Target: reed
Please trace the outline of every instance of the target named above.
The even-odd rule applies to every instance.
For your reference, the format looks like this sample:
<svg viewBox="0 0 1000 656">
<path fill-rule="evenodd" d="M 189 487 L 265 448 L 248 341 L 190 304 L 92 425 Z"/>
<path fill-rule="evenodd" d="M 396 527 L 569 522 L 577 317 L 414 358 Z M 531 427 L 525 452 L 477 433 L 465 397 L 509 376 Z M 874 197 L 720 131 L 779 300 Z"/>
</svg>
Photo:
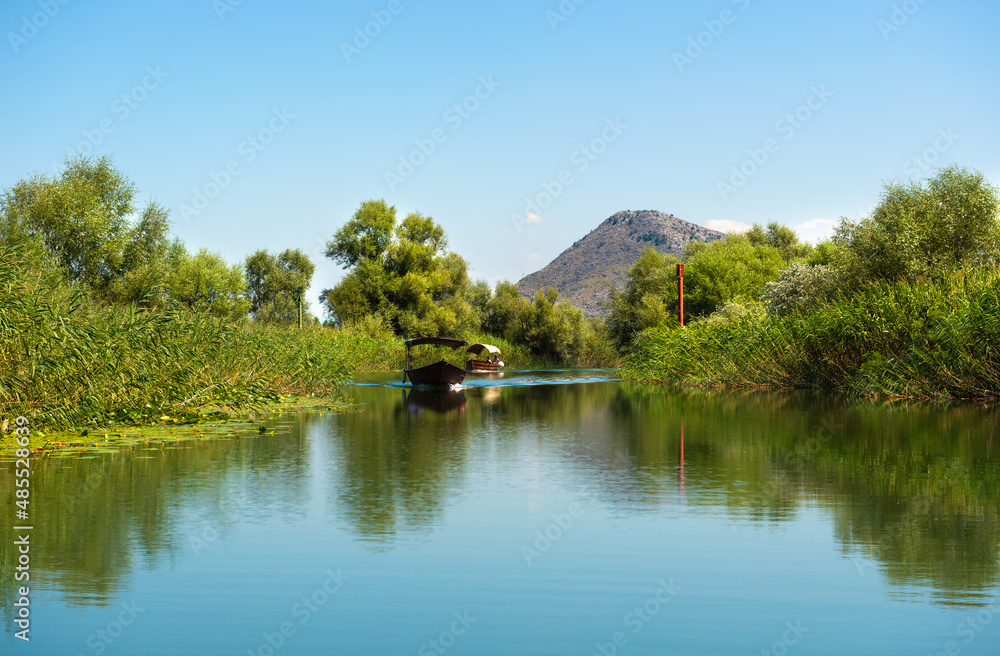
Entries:
<svg viewBox="0 0 1000 656">
<path fill-rule="evenodd" d="M 37 425 L 62 428 L 113 423 L 149 423 L 163 416 L 186 416 L 207 408 L 235 409 L 266 406 L 288 393 L 331 393 L 362 363 L 374 367 L 395 368 L 402 359 L 400 340 L 349 329 L 332 330 L 315 326 L 303 329 L 255 324 L 249 320 L 231 321 L 187 310 L 145 311 L 132 306 L 102 305 L 86 294 L 62 285 L 51 286 L 37 276 L 18 246 L 0 248 L 0 416 L 35 415 Z"/>
<path fill-rule="evenodd" d="M 941 280 L 909 283 L 876 283 L 851 298 L 834 301 L 810 311 L 779 317 L 758 312 L 739 315 L 727 321 L 700 321 L 684 329 L 662 326 L 645 331 L 633 344 L 622 373 L 626 379 L 716 386 L 837 389 L 867 397 L 944 398 L 996 398 L 1000 393 L 1000 276 L 994 269 L 981 269 L 955 273 Z"/>
</svg>

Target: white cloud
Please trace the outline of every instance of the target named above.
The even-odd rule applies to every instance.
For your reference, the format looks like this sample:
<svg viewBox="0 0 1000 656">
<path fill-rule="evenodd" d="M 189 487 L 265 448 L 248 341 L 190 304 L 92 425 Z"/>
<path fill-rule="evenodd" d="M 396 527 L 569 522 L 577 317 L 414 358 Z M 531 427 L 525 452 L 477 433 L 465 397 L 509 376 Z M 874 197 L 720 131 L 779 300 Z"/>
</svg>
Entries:
<svg viewBox="0 0 1000 656">
<path fill-rule="evenodd" d="M 730 220 L 709 220 L 706 225 L 709 229 L 715 230 L 726 233 L 741 233 L 749 231 L 752 226 L 747 224 Z"/>
<path fill-rule="evenodd" d="M 542 218 L 536 214 L 529 212 L 526 217 L 529 223 L 537 224 L 542 222 Z"/>
<path fill-rule="evenodd" d="M 798 236 L 801 241 L 808 242 L 815 244 L 825 238 L 832 236 L 835 228 L 839 222 L 825 219 L 815 219 L 795 226 L 791 226 Z"/>
</svg>

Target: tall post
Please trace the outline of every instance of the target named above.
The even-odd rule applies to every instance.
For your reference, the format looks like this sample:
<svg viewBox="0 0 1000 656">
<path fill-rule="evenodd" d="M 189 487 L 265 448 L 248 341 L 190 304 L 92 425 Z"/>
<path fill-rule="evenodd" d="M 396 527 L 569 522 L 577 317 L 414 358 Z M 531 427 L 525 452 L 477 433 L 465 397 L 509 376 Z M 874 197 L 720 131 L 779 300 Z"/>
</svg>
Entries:
<svg viewBox="0 0 1000 656">
<path fill-rule="evenodd" d="M 684 325 L 684 303 L 683 286 L 684 264 L 678 264 L 677 267 L 678 284 L 679 306 L 679 323 L 682 328 Z"/>
</svg>

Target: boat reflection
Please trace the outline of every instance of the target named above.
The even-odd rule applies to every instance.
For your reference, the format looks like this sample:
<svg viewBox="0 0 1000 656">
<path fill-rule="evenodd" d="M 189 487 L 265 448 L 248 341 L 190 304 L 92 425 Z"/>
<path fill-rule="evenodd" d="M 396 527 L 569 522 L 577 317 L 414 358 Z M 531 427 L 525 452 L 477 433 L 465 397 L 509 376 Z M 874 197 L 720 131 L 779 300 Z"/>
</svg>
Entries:
<svg viewBox="0 0 1000 656">
<path fill-rule="evenodd" d="M 441 389 L 430 389 L 412 388 L 405 396 L 405 404 L 409 412 L 414 413 L 429 411 L 444 414 L 456 411 L 463 415 L 468 402 L 463 390 Z"/>
</svg>

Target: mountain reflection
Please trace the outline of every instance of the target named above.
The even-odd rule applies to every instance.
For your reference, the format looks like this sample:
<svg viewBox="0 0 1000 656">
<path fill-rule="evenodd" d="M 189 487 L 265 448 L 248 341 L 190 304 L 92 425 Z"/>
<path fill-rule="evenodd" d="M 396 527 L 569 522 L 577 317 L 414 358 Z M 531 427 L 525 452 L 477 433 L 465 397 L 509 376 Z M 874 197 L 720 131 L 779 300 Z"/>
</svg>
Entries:
<svg viewBox="0 0 1000 656">
<path fill-rule="evenodd" d="M 86 459 L 39 459 L 33 473 L 32 576 L 38 586 L 59 589 L 72 604 L 108 603 L 139 567 L 152 567 L 191 555 L 191 517 L 221 533 L 233 522 L 280 518 L 301 519 L 316 476 L 324 478 L 327 515 L 342 521 L 353 535 L 377 549 L 391 549 L 399 532 L 430 533 L 442 520 L 446 507 L 464 498 L 472 457 L 515 460 L 525 442 L 568 471 L 602 503 L 629 512 L 686 506 L 686 512 L 725 513 L 730 521 L 780 527 L 808 507 L 821 507 L 828 514 L 843 555 L 898 587 L 920 586 L 942 602 L 967 602 L 985 594 L 1000 581 L 1000 474 L 996 411 L 982 407 L 860 403 L 808 394 L 710 393 L 612 383 L 595 384 L 489 387 L 442 392 L 374 387 L 352 389 L 359 411 L 321 419 L 309 414 L 292 417 L 289 433 L 263 437 L 186 443 Z M 0 542 L 0 603 L 10 619 L 16 555 L 10 539 Z M 0 522 L 13 527 L 13 504 L 0 504 Z M 3 490 L 13 490 L 13 467 L 0 467 Z"/>
</svg>

